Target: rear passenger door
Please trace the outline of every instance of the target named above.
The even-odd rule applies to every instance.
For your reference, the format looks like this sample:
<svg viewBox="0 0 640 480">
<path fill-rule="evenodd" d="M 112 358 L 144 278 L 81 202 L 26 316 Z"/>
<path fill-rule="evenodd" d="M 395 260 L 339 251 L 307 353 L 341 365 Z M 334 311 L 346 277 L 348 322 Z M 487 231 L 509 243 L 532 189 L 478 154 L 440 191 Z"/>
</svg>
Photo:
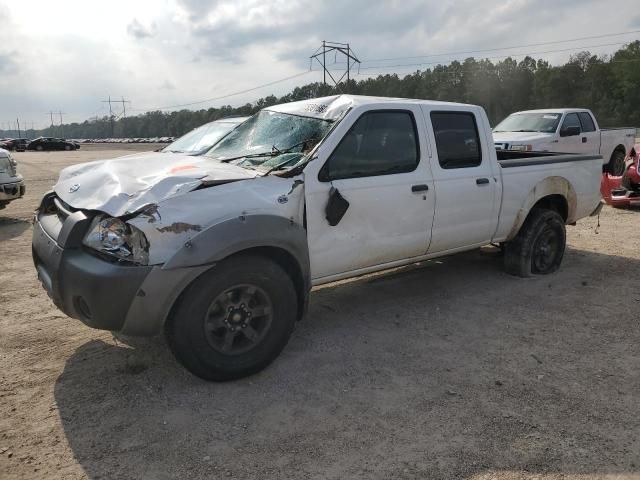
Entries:
<svg viewBox="0 0 640 480">
<path fill-rule="evenodd" d="M 442 111 L 432 110 L 430 106 L 422 106 L 425 117 L 431 125 L 429 129 L 436 152 L 431 159 L 431 164 L 435 186 L 436 206 L 429 253 L 433 253 L 473 246 L 479 246 L 489 243 L 497 226 L 498 210 L 499 203 L 495 157 L 490 154 L 484 131 L 486 127 L 474 111 Z"/>
</svg>

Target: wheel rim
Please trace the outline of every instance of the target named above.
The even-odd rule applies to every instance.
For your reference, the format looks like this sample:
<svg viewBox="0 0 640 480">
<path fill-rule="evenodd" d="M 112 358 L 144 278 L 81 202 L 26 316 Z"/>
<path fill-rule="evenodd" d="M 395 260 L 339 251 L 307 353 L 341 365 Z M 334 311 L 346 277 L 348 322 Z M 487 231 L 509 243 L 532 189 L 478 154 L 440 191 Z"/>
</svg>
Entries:
<svg viewBox="0 0 640 480">
<path fill-rule="evenodd" d="M 543 273 L 553 268 L 560 244 L 560 239 L 557 232 L 553 229 L 549 227 L 546 227 L 537 238 L 533 248 L 532 265 L 534 272 Z"/>
<path fill-rule="evenodd" d="M 244 284 L 231 287 L 219 295 L 211 302 L 204 318 L 205 336 L 210 346 L 215 350 L 226 355 L 235 355 L 245 353 L 258 345 L 266 335 L 272 324 L 273 312 L 272 303 L 268 294 L 262 288 L 249 284 Z"/>
</svg>

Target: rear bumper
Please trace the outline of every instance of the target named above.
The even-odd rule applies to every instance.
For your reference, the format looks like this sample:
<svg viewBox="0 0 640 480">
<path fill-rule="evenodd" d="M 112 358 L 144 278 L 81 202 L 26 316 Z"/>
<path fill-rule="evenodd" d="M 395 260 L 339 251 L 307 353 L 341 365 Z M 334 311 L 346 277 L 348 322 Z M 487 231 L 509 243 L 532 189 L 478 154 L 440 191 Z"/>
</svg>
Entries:
<svg viewBox="0 0 640 480">
<path fill-rule="evenodd" d="M 0 183 L 0 202 L 9 202 L 20 198 L 24 195 L 26 190 L 22 176 L 18 175 L 19 176 L 14 177 L 8 182 Z"/>
</svg>

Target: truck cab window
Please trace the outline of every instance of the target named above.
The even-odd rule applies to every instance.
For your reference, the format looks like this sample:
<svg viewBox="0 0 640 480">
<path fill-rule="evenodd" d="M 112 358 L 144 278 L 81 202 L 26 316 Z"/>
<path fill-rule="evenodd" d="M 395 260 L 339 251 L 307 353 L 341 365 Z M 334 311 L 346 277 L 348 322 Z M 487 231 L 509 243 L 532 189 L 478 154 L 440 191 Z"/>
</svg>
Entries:
<svg viewBox="0 0 640 480">
<path fill-rule="evenodd" d="M 583 132 L 592 132 L 596 131 L 595 125 L 593 120 L 591 116 L 588 112 L 580 112 L 578 115 L 580 120 L 581 126 Z"/>
<path fill-rule="evenodd" d="M 432 112 L 430 116 L 433 127 L 440 166 L 444 169 L 468 168 L 480 166 L 482 160 L 481 148 L 478 130 L 474 115 L 469 112 Z"/>
<path fill-rule="evenodd" d="M 417 138 L 417 131 L 412 114 L 406 111 L 375 111 L 365 113 L 358 119 L 341 141 L 321 170 L 319 176 L 320 181 L 328 181 L 342 179 L 383 175 L 410 172 L 416 169 L 419 159 L 419 148 Z"/>
</svg>

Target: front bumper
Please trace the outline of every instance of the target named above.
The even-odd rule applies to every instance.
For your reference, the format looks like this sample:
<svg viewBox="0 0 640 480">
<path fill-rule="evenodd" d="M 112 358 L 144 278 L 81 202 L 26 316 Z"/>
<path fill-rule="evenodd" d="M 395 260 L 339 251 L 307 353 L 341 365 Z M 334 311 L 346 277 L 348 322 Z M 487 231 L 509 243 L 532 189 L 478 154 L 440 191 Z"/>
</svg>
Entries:
<svg viewBox="0 0 640 480">
<path fill-rule="evenodd" d="M 26 190 L 22 176 L 18 175 L 18 176 L 12 178 L 10 182 L 0 183 L 0 202 L 5 203 L 18 199 L 24 196 Z"/>
<path fill-rule="evenodd" d="M 43 213 L 42 206 L 35 216 L 32 243 L 33 258 L 38 277 L 47 293 L 59 309 L 69 316 L 79 320 L 93 328 L 120 332 L 125 334 L 148 336 L 160 333 L 173 305 L 186 286 L 211 265 L 166 270 L 159 266 L 139 266 L 123 264 L 100 257 L 81 244 L 92 219 L 80 210 L 69 214 L 66 218 L 58 213 Z"/>
</svg>

